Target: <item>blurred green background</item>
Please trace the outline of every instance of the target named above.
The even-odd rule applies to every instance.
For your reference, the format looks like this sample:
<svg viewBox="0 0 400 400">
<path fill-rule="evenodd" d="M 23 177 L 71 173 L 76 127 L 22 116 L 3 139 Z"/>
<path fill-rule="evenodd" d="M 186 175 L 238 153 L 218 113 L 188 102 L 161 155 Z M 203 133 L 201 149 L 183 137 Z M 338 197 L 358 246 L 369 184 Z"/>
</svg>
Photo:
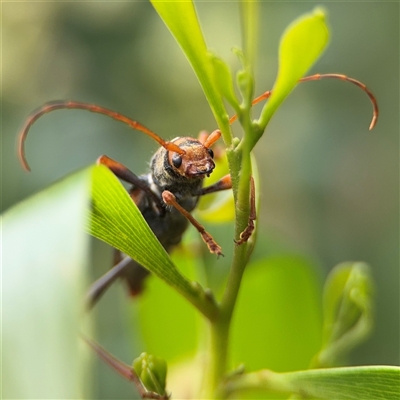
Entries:
<svg viewBox="0 0 400 400">
<path fill-rule="evenodd" d="M 298 86 L 274 117 L 256 150 L 261 177 L 260 244 L 255 257 L 275 253 L 287 252 L 299 254 L 311 260 L 321 281 L 335 264 L 347 260 L 362 260 L 370 263 L 376 284 L 376 324 L 372 337 L 354 352 L 350 361 L 354 364 L 399 364 L 399 163 L 398 154 L 399 114 L 399 3 L 340 3 L 330 2 L 326 4 L 332 34 L 330 46 L 310 73 L 342 73 L 365 82 L 377 97 L 380 109 L 380 119 L 374 132 L 367 131 L 371 115 L 371 106 L 365 94 L 351 85 L 336 81 L 312 82 Z M 23 171 L 16 156 L 16 135 L 26 117 L 33 109 L 50 100 L 71 99 L 98 104 L 131 116 L 166 138 L 184 135 L 196 135 L 202 129 L 215 130 L 215 122 L 190 66 L 150 4 L 143 2 L 71 3 L 55 2 L 35 3 L 2 3 L 3 40 L 2 79 L 2 206 L 4 210 L 70 172 L 92 163 L 102 153 L 120 161 L 137 173 L 145 172 L 152 153 L 157 146 L 147 137 L 105 117 L 81 111 L 58 111 L 44 117 L 34 125 L 27 140 L 26 153 L 32 169 L 30 174 Z M 265 3 L 260 4 L 260 28 L 256 88 L 257 95 L 272 87 L 277 68 L 277 50 L 280 36 L 287 25 L 301 14 L 312 9 L 313 3 Z M 240 45 L 239 4 L 232 2 L 198 2 L 197 7 L 208 45 L 237 69 L 238 63 L 230 48 Z M 132 352 L 123 311 L 126 301 L 123 292 L 116 288 L 114 303 L 104 302 L 99 309 L 105 315 L 99 322 L 102 333 L 102 343 L 123 359 L 125 351 Z M 94 242 L 94 263 L 99 271 L 105 271 L 111 262 L 110 250 L 105 246 Z M 117 376 L 110 396 L 123 397 L 120 380 Z M 98 390 L 107 398 L 106 389 Z M 99 366 L 99 377 L 103 372 L 103 366 Z"/>
</svg>

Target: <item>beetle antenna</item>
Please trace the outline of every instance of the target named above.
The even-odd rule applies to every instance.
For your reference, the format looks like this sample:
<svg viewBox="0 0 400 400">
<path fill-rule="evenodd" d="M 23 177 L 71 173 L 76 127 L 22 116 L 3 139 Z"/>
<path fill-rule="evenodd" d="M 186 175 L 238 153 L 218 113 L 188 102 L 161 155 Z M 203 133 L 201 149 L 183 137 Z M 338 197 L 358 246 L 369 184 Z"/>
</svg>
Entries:
<svg viewBox="0 0 400 400">
<path fill-rule="evenodd" d="M 345 75 L 339 74 L 316 74 L 310 76 L 304 77 L 299 80 L 299 83 L 303 82 L 314 81 L 324 79 L 338 79 L 344 81 L 349 82 L 355 85 L 365 92 L 369 98 L 372 104 L 373 110 L 373 116 L 368 130 L 372 130 L 375 126 L 377 122 L 379 114 L 379 111 L 376 98 L 366 85 L 359 81 Z M 270 97 L 272 93 L 272 90 L 266 92 L 255 98 L 252 102 L 252 106 Z M 232 124 L 237 119 L 237 115 L 235 115 L 230 118 L 229 123 Z"/>
<path fill-rule="evenodd" d="M 212 146 L 221 136 L 221 132 L 218 128 L 217 130 L 214 130 L 205 140 L 203 144 L 206 148 L 208 148 Z"/>
<path fill-rule="evenodd" d="M 148 135 L 166 149 L 181 154 L 185 154 L 185 151 L 175 144 L 164 140 L 155 133 L 140 123 L 115 111 L 92 104 L 73 101 L 56 101 L 47 103 L 35 111 L 29 116 L 20 132 L 18 142 L 18 155 L 23 166 L 26 170 L 30 171 L 29 165 L 26 159 L 24 144 L 30 128 L 42 115 L 60 109 L 80 109 L 105 115 L 124 123 L 136 130 L 138 130 Z"/>
<path fill-rule="evenodd" d="M 365 92 L 369 98 L 372 104 L 373 110 L 373 116 L 369 128 L 371 131 L 375 126 L 377 122 L 378 118 L 379 112 L 377 101 L 373 93 L 369 90 L 365 84 L 353 78 L 340 74 L 316 74 L 302 78 L 299 82 L 303 82 L 312 81 L 323 79 L 337 79 L 351 83 L 355 85 Z"/>
</svg>

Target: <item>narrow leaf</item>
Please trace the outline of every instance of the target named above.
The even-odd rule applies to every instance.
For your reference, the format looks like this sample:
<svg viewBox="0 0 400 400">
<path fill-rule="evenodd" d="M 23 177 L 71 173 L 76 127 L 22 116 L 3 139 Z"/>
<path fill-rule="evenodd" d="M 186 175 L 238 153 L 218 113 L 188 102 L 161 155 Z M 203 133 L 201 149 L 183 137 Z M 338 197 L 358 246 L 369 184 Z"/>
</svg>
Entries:
<svg viewBox="0 0 400 400">
<path fill-rule="evenodd" d="M 358 400 L 362 399 L 375 400 L 398 400 L 400 396 L 400 367 L 394 366 L 365 366 L 361 367 L 350 367 L 322 369 L 284 373 L 279 374 L 269 370 L 264 370 L 238 376 L 227 382 L 223 394 L 225 395 L 251 389 L 262 389 L 270 391 L 296 394 L 304 398 L 334 400 Z"/>
<path fill-rule="evenodd" d="M 326 369 L 304 371 L 285 374 L 285 378 L 292 386 L 296 393 L 306 393 L 310 397 L 324 399 L 347 400 L 357 400 L 361 399 L 376 400 L 398 400 L 400 396 L 400 368 L 387 366 L 367 366 L 365 367 L 350 367 Z"/>
<path fill-rule="evenodd" d="M 155 274 L 165 280 L 174 281 L 176 285 L 182 285 L 183 288 L 190 285 L 181 278 L 169 256 L 147 224 L 139 210 L 131 199 L 126 191 L 109 169 L 103 166 L 95 166 L 93 170 L 93 207 L 90 230 L 93 235 L 105 241 L 114 247 L 132 256 L 135 260 Z"/>
<path fill-rule="evenodd" d="M 258 24 L 259 6 L 258 2 L 250 0 L 241 0 L 241 8 L 243 43 L 244 53 L 247 61 L 251 70 L 253 70 L 254 63 L 256 55 L 257 46 L 258 30 Z"/>
<path fill-rule="evenodd" d="M 150 228 L 137 207 L 121 184 L 108 168 L 100 165 L 93 168 L 92 211 L 89 229 L 91 234 L 127 254 L 187 298 L 191 302 L 208 317 L 214 310 L 214 304 L 208 301 L 199 285 L 195 285 L 184 277 L 177 269 L 171 259 Z"/>
<path fill-rule="evenodd" d="M 213 65 L 215 75 L 214 80 L 219 90 L 221 96 L 225 98 L 233 108 L 234 108 L 235 112 L 239 112 L 239 103 L 234 91 L 233 84 L 232 75 L 230 70 L 227 64 L 220 58 L 216 56 L 212 56 L 211 58 Z"/>
<path fill-rule="evenodd" d="M 163 1 L 151 0 L 154 7 L 166 25 L 173 35 L 188 59 L 200 83 L 219 126 L 222 132 L 225 143 L 231 144 L 231 137 L 227 113 L 221 98 L 215 86 L 212 62 L 212 56 L 207 48 L 194 6 L 193 1 Z"/>
</svg>

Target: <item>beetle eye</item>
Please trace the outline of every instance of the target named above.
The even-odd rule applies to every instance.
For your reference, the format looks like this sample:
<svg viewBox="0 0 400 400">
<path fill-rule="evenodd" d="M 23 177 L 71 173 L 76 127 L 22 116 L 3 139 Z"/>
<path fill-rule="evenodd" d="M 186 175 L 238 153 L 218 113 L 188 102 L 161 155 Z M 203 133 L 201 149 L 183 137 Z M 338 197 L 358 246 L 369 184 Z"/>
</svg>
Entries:
<svg viewBox="0 0 400 400">
<path fill-rule="evenodd" d="M 212 149 L 210 148 L 207 149 L 207 150 L 211 158 L 214 158 L 214 153 Z"/>
<path fill-rule="evenodd" d="M 182 162 L 182 158 L 179 154 L 175 153 L 172 157 L 172 162 L 175 168 L 179 168 L 181 166 Z"/>
</svg>

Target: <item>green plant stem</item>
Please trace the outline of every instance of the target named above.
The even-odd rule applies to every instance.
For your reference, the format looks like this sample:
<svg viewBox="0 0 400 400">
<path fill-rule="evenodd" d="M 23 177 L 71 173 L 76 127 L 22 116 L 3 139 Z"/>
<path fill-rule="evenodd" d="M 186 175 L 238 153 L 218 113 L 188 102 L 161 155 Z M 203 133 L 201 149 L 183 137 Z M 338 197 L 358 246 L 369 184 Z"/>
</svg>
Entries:
<svg viewBox="0 0 400 400">
<path fill-rule="evenodd" d="M 201 398 L 210 399 L 215 399 L 217 389 L 221 382 L 222 377 L 225 375 L 227 362 L 228 347 L 226 343 L 229 331 L 229 323 L 221 314 L 217 321 L 211 322 L 209 334 L 209 345 L 207 355 L 208 358 L 207 363 L 207 367 L 202 388 Z"/>
<path fill-rule="evenodd" d="M 210 322 L 210 329 L 209 360 L 207 374 L 205 378 L 205 386 L 204 390 L 206 398 L 214 398 L 217 389 L 226 373 L 228 362 L 229 339 L 230 329 L 234 307 L 235 306 L 240 285 L 247 259 L 247 245 L 236 246 L 232 269 L 224 296 L 220 306 L 220 312 L 217 319 Z"/>
<path fill-rule="evenodd" d="M 227 286 L 222 299 L 220 307 L 220 312 L 230 320 L 233 312 L 240 286 L 245 266 L 248 258 L 247 255 L 247 242 L 239 246 L 235 246 L 234 251 L 234 255 L 232 264 L 228 278 Z M 242 160 L 239 181 L 239 186 L 236 199 L 236 214 L 235 237 L 238 239 L 241 233 L 245 228 L 247 226 L 250 209 L 249 208 L 249 187 L 251 172 L 251 167 L 250 154 L 244 153 Z"/>
<path fill-rule="evenodd" d="M 248 258 L 249 250 L 248 244 L 246 243 L 235 247 L 233 260 L 225 291 L 220 304 L 220 311 L 216 319 L 210 321 L 209 358 L 208 369 L 206 373 L 204 385 L 204 390 L 202 394 L 205 398 L 215 398 L 219 386 L 227 370 L 230 329 L 233 313 L 239 291 L 242 278 Z M 236 157 L 232 155 L 233 165 L 233 171 L 238 174 L 238 179 L 233 181 L 237 183 L 237 187 L 235 199 L 236 205 L 236 214 L 235 237 L 239 239 L 240 233 L 247 227 L 249 212 L 249 185 L 251 173 L 251 164 L 250 155 L 248 152 Z"/>
</svg>

